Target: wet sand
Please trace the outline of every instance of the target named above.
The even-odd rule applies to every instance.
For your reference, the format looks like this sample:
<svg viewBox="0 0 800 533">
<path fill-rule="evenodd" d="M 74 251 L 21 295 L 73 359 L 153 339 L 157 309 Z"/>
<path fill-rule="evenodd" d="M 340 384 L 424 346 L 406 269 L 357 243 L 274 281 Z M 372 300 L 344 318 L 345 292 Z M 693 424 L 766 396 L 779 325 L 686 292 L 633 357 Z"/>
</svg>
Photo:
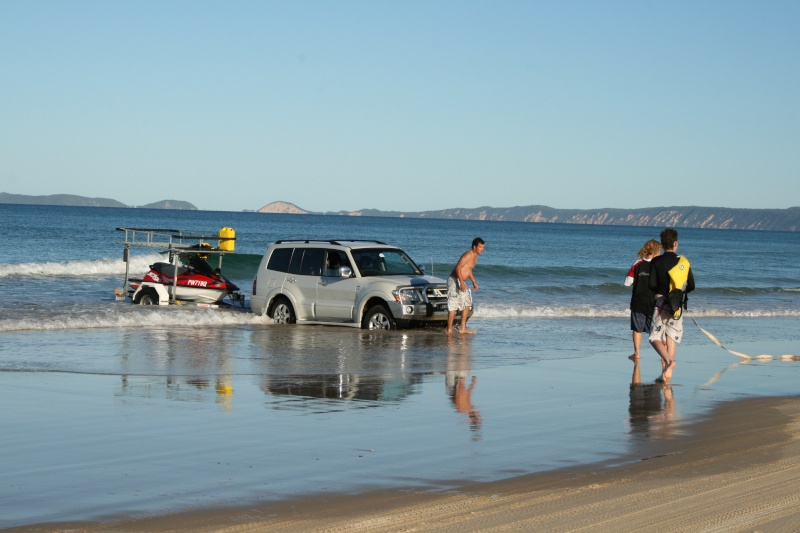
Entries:
<svg viewBox="0 0 800 533">
<path fill-rule="evenodd" d="M 724 403 L 674 439 L 647 442 L 623 465 L 596 464 L 484 483 L 470 483 L 444 493 L 409 490 L 389 490 L 349 496 L 302 498 L 286 502 L 184 513 L 132 520 L 112 519 L 98 523 L 64 523 L 16 528 L 9 531 L 99 531 L 250 532 L 352 531 L 367 532 L 394 531 L 575 531 L 586 530 L 631 531 L 649 530 L 698 531 L 797 531 L 800 527 L 800 397 L 753 398 Z"/>
<path fill-rule="evenodd" d="M 771 337 L 770 322 L 704 323 L 723 339 L 759 332 L 762 340 L 726 342 L 727 347 L 750 355 L 773 354 L 771 359 L 742 360 L 695 334 L 679 352 L 680 363 L 670 388 L 652 383 L 661 368 L 654 352 L 644 353 L 638 375 L 626 351 L 586 352 L 580 341 L 580 321 L 538 324 L 521 340 L 517 329 L 486 322 L 478 335 L 453 337 L 427 332 L 375 335 L 339 328 L 244 328 L 226 331 L 223 340 L 199 339 L 193 329 L 145 330 L 135 335 L 109 330 L 8 336 L 16 348 L 2 352 L 7 370 L 0 372 L 1 427 L 13 429 L 3 433 L 0 461 L 0 528 L 18 531 L 320 531 L 638 529 L 658 521 L 676 529 L 752 529 L 751 523 L 781 532 L 786 522 L 771 524 L 774 516 L 797 520 L 790 510 L 797 489 L 798 377 L 800 358 L 779 356 L 798 353 L 796 318 Z M 559 346 L 546 339 L 548 333 L 576 341 Z M 611 347 L 630 342 L 621 336 L 604 341 Z"/>
</svg>

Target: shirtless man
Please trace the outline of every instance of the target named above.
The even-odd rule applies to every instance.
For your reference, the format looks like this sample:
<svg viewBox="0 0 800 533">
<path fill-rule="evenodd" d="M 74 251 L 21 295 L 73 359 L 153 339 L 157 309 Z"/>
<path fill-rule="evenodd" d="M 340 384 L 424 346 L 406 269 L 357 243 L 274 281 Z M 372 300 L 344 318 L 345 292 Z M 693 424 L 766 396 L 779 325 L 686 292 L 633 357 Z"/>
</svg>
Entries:
<svg viewBox="0 0 800 533">
<path fill-rule="evenodd" d="M 446 334 L 454 333 L 453 324 L 457 312 L 461 310 L 461 320 L 459 332 L 463 334 L 473 334 L 474 332 L 466 328 L 466 324 L 472 304 L 471 292 L 466 283 L 467 279 L 471 280 L 474 290 L 479 290 L 479 286 L 473 275 L 473 270 L 479 257 L 483 252 L 486 244 L 482 238 L 478 237 L 473 240 L 471 249 L 463 254 L 447 280 L 448 290 L 448 316 Z"/>
</svg>

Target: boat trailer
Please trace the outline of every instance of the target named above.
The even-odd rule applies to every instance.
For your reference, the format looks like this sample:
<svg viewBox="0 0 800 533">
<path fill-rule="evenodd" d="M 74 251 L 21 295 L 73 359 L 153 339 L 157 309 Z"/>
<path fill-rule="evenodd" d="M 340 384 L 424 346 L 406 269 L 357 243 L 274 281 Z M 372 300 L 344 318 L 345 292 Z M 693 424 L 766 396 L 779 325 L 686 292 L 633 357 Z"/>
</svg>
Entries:
<svg viewBox="0 0 800 533">
<path fill-rule="evenodd" d="M 130 247 L 142 247 L 169 251 L 169 264 L 173 266 L 175 273 L 172 284 L 172 291 L 169 295 L 168 304 L 180 303 L 176 298 L 177 290 L 179 253 L 184 252 L 213 255 L 218 255 L 218 267 L 221 271 L 223 256 L 229 253 L 234 253 L 235 243 L 235 232 L 232 228 L 226 227 L 220 229 L 217 235 L 211 235 L 193 231 L 161 228 L 137 228 L 117 227 L 117 231 L 124 232 L 124 239 L 116 243 L 124 246 L 123 253 L 123 260 L 126 265 L 125 271 L 124 288 L 114 290 L 117 300 L 123 300 L 130 291 Z M 238 293 L 229 295 L 235 303 L 244 304 L 245 296 Z M 216 247 L 212 246 L 209 241 L 218 243 Z"/>
</svg>

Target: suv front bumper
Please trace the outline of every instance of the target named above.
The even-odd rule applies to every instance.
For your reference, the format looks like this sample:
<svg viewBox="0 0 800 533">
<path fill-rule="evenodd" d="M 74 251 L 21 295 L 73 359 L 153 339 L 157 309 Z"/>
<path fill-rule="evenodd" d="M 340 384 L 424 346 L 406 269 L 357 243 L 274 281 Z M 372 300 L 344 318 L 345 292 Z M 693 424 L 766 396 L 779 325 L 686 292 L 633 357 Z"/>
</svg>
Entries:
<svg viewBox="0 0 800 533">
<path fill-rule="evenodd" d="M 426 325 L 437 326 L 446 324 L 448 313 L 446 300 L 446 302 L 409 304 L 404 304 L 397 302 L 391 302 L 389 305 L 390 310 L 396 322 L 400 327 L 422 326 Z M 460 317 L 461 312 L 457 312 L 457 317 Z"/>
</svg>

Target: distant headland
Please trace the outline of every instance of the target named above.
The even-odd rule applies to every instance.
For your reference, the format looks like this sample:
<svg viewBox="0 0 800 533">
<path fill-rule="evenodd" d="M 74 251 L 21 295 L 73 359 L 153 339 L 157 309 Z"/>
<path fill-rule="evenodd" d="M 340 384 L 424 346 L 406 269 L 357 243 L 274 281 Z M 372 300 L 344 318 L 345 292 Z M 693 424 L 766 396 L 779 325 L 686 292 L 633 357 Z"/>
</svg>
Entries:
<svg viewBox="0 0 800 533">
<path fill-rule="evenodd" d="M 505 208 L 484 207 L 470 208 L 456 208 L 441 210 L 413 212 L 387 211 L 368 209 L 351 212 L 346 211 L 317 213 L 305 210 L 291 203 L 278 201 L 266 205 L 257 211 L 263 213 L 312 214 L 414 218 L 475 220 L 604 225 L 720 229 L 768 230 L 773 231 L 800 231 L 800 206 L 784 209 L 754 209 L 687 206 L 681 207 L 658 207 L 634 209 L 593 209 L 589 210 L 559 209 L 536 205 Z"/>
<path fill-rule="evenodd" d="M 800 206 L 786 209 L 756 209 L 684 206 L 619 209 L 606 208 L 585 210 L 552 208 L 547 206 L 535 205 L 500 208 L 491 207 L 461 208 L 415 212 L 385 211 L 374 209 L 364 209 L 357 211 L 315 212 L 306 210 L 290 202 L 274 201 L 255 211 L 262 213 L 389 217 L 523 222 L 660 227 L 784 231 L 800 231 Z M 64 194 L 37 196 L 4 193 L 0 194 L 0 204 L 54 205 L 67 206 L 164 209 L 197 210 L 189 201 L 166 200 L 139 206 L 130 206 L 112 199 L 86 197 Z"/>
</svg>

